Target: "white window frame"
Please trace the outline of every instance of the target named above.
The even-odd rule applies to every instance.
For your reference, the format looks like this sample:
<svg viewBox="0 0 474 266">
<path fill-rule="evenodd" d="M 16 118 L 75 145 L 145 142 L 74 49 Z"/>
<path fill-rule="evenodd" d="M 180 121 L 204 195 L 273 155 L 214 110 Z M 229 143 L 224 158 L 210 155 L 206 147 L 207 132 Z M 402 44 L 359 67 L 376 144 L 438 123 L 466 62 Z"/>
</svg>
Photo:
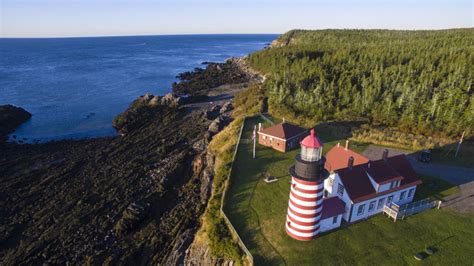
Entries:
<svg viewBox="0 0 474 266">
<path fill-rule="evenodd" d="M 391 195 L 387 197 L 386 205 L 387 204 L 389 204 L 393 202 L 393 197 L 395 196 Z"/>
<path fill-rule="evenodd" d="M 399 197 L 399 199 L 400 201 L 405 199 L 406 191 L 402 191 Z"/>
<path fill-rule="evenodd" d="M 373 202 L 372 200 L 369 204 L 368 212 L 370 212 L 374 210 L 375 210 L 376 205 L 377 201 L 375 199 Z"/>
<path fill-rule="evenodd" d="M 385 198 L 380 198 L 378 201 L 377 205 L 377 209 L 378 209 L 382 208 L 385 202 Z"/>
<path fill-rule="evenodd" d="M 358 206 L 357 212 L 357 216 L 360 216 L 364 214 L 365 206 L 365 204 L 362 204 Z"/>
<path fill-rule="evenodd" d="M 413 188 L 409 190 L 408 195 L 407 197 L 410 198 L 414 196 L 414 190 L 416 189 Z"/>
</svg>

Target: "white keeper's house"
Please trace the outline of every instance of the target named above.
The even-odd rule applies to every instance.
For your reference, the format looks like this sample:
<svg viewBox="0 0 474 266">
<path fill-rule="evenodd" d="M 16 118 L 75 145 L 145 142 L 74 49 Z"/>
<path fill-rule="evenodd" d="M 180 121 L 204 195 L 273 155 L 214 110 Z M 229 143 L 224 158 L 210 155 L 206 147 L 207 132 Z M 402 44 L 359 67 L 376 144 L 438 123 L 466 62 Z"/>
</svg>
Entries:
<svg viewBox="0 0 474 266">
<path fill-rule="evenodd" d="M 338 228 L 343 223 L 352 223 L 382 212 L 384 205 L 395 202 L 399 205 L 413 201 L 417 185 L 422 183 L 405 155 L 388 156 L 388 150 L 384 151 L 379 160 L 372 161 L 348 148 L 348 141 L 345 147 L 338 145 L 334 147 L 323 157 L 322 152 L 323 144 L 311 129 L 311 134 L 301 142 L 301 153 L 296 156 L 294 165 L 290 167 L 290 173 L 292 177 L 292 184 L 289 199 L 289 205 L 285 228 L 288 235 L 299 240 L 312 240 L 320 233 Z"/>
</svg>

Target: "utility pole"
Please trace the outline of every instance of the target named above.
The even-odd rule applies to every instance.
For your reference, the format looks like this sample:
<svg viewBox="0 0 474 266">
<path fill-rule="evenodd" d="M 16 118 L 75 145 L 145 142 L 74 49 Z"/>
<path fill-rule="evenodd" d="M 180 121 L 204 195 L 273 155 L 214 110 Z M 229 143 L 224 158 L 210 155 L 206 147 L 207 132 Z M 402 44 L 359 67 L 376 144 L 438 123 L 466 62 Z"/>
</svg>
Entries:
<svg viewBox="0 0 474 266">
<path fill-rule="evenodd" d="M 464 130 L 462 134 L 462 135 L 458 143 L 457 149 L 455 154 L 455 158 L 457 158 L 460 148 L 461 144 L 463 141 L 464 136 L 465 132 Z"/>
<path fill-rule="evenodd" d="M 253 157 L 255 160 L 256 154 L 256 124 L 254 127 L 252 139 L 253 139 Z"/>
</svg>

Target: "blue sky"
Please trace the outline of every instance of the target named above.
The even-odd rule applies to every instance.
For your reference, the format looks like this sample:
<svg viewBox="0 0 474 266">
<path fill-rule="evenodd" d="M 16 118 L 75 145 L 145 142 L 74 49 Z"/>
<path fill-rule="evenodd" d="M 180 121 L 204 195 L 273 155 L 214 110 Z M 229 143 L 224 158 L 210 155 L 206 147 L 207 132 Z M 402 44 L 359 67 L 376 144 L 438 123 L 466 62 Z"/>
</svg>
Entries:
<svg viewBox="0 0 474 266">
<path fill-rule="evenodd" d="M 468 27 L 473 27 L 474 14 L 472 0 L 337 0 L 242 0 L 238 1 L 224 0 L 0 0 L 0 37 L 48 37 L 71 36 L 134 35 L 175 34 L 232 33 L 282 33 L 294 28 L 311 29 L 338 28 L 377 28 L 400 29 L 434 29 Z"/>
</svg>

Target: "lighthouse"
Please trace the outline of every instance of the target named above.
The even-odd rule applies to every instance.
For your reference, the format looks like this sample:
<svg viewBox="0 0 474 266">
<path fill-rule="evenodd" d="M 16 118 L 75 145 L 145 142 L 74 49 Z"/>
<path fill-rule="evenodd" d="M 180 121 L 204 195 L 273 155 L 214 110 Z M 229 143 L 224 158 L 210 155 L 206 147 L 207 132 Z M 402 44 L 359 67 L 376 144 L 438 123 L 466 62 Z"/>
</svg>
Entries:
<svg viewBox="0 0 474 266">
<path fill-rule="evenodd" d="M 312 129 L 309 135 L 300 143 L 301 147 L 301 152 L 295 156 L 295 164 L 290 167 L 289 171 L 292 178 L 291 183 L 291 189 L 289 197 L 288 210 L 286 222 L 286 231 L 288 235 L 295 239 L 305 241 L 314 239 L 320 231 L 320 222 L 323 205 L 323 199 L 324 181 L 329 175 L 328 171 L 324 168 L 325 158 L 322 154 L 323 143 L 317 137 Z"/>
</svg>

